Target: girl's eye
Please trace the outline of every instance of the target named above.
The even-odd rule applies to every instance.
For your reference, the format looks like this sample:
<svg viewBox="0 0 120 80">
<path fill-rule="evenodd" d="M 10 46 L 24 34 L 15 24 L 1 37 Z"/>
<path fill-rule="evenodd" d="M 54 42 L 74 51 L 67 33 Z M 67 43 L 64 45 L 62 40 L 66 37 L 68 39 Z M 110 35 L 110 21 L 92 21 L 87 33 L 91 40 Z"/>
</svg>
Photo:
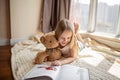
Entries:
<svg viewBox="0 0 120 80">
<path fill-rule="evenodd" d="M 64 39 L 62 36 L 61 39 Z"/>
<path fill-rule="evenodd" d="M 66 38 L 69 39 L 70 39 L 70 37 Z"/>
<path fill-rule="evenodd" d="M 66 39 L 71 39 L 69 37 Z"/>
</svg>

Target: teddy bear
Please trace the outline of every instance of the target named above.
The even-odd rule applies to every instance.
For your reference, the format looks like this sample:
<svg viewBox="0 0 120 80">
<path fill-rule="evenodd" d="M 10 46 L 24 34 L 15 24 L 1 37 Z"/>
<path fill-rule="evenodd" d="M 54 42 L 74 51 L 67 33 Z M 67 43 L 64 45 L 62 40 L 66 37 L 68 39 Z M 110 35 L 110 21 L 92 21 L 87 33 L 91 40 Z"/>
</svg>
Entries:
<svg viewBox="0 0 120 80">
<path fill-rule="evenodd" d="M 57 60 L 61 58 L 61 52 L 58 48 L 58 46 L 59 44 L 57 39 L 56 39 L 54 34 L 45 34 L 47 35 L 43 35 L 40 39 L 41 43 L 46 47 L 46 50 L 38 53 L 35 58 L 35 64 L 40 64 L 47 61 L 52 61 Z"/>
</svg>

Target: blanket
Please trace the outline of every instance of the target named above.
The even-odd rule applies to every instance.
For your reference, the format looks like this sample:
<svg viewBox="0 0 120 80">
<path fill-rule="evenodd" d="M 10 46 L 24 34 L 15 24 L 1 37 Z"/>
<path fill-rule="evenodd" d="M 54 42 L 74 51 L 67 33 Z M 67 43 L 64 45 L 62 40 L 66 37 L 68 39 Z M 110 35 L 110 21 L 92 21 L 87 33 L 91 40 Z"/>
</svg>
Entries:
<svg viewBox="0 0 120 80">
<path fill-rule="evenodd" d="M 77 66 L 87 68 L 89 69 L 90 79 L 91 80 L 120 80 L 120 62 L 119 57 L 117 57 L 114 55 L 108 54 L 104 52 L 99 50 L 99 51 L 94 49 L 90 47 L 85 47 L 80 53 L 79 51 L 79 55 L 77 59 L 73 62 L 70 64 Z M 37 53 L 41 51 L 45 50 L 44 44 L 43 46 L 42 44 L 32 40 L 25 40 L 27 41 L 23 41 L 18 43 L 13 46 L 11 50 L 12 54 L 11 56 L 12 72 L 15 80 L 21 80 L 21 79 L 34 65 L 34 60 Z M 45 64 L 49 64 L 49 62 L 47 63 L 42 63 Z"/>
</svg>

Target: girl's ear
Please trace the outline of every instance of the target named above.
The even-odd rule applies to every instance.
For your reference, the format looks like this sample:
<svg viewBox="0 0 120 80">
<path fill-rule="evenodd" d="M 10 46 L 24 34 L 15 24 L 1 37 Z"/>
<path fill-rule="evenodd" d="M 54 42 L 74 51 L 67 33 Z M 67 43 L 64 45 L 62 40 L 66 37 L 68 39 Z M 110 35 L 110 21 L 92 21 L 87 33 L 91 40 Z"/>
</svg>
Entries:
<svg viewBox="0 0 120 80">
<path fill-rule="evenodd" d="M 43 44 L 45 41 L 45 37 L 43 35 L 40 39 L 40 40 Z"/>
</svg>

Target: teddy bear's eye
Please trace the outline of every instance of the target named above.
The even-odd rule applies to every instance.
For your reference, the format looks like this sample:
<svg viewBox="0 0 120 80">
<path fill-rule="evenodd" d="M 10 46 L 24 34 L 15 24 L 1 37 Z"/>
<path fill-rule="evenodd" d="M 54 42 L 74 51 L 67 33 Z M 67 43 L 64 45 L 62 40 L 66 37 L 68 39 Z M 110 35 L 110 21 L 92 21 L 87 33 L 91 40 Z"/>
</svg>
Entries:
<svg viewBox="0 0 120 80">
<path fill-rule="evenodd" d="M 52 41 L 48 41 L 51 43 L 52 43 Z"/>
</svg>

